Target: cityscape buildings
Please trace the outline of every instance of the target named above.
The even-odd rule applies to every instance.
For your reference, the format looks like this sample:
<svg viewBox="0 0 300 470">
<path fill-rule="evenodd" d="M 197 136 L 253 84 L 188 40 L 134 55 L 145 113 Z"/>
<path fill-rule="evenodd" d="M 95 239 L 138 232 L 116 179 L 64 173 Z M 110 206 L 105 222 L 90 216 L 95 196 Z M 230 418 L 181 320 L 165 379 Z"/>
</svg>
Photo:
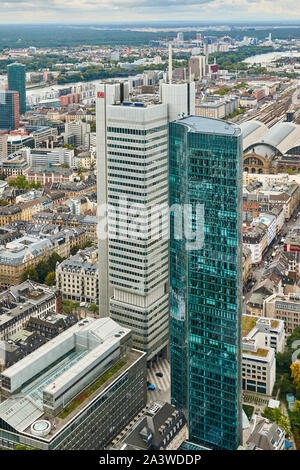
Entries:
<svg viewBox="0 0 300 470">
<path fill-rule="evenodd" d="M 177 450 L 165 463 L 178 462 L 181 450 L 198 455 L 207 450 L 284 450 L 300 448 L 300 397 L 298 347 L 300 340 L 300 136 L 299 70 L 300 28 L 246 25 L 167 27 L 158 24 L 150 28 L 105 31 L 105 44 L 101 45 L 102 28 L 65 26 L 18 26 L 18 34 L 0 33 L 0 449 L 88 450 L 125 451 L 160 451 Z"/>
<path fill-rule="evenodd" d="M 185 208 L 188 203 L 195 213 L 189 219 L 183 236 L 178 236 L 178 228 L 182 223 L 175 211 L 171 212 L 170 233 L 170 321 L 171 376 L 171 400 L 174 405 L 184 410 L 188 418 L 189 441 L 214 449 L 236 449 L 241 441 L 241 343 L 242 243 L 241 236 L 242 214 L 242 147 L 241 132 L 238 127 L 222 121 L 198 117 L 186 117 L 170 124 L 170 206 L 177 205 Z M 188 238 L 192 232 L 194 240 Z"/>
</svg>

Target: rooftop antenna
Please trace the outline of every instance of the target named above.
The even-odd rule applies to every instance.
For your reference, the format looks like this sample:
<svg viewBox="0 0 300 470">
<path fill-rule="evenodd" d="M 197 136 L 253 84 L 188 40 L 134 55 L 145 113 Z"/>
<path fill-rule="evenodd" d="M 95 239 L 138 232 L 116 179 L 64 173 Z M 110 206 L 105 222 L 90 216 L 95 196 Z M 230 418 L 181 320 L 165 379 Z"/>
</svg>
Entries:
<svg viewBox="0 0 300 470">
<path fill-rule="evenodd" d="M 170 42 L 169 47 L 169 84 L 173 83 L 172 82 L 172 45 Z"/>
</svg>

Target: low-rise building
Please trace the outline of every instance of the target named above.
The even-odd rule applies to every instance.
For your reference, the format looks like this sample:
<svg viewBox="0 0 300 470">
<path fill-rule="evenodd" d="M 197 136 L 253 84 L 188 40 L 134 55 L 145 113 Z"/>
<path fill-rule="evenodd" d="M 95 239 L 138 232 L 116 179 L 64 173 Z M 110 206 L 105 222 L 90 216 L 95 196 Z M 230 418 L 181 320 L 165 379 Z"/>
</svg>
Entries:
<svg viewBox="0 0 300 470">
<path fill-rule="evenodd" d="M 177 450 L 188 437 L 187 421 L 182 411 L 175 408 L 175 406 L 168 403 L 155 402 L 150 406 L 148 405 L 145 411 L 136 423 L 129 427 L 114 439 L 110 450 L 156 450 Z"/>
<path fill-rule="evenodd" d="M 243 248 L 243 283 L 246 284 L 252 277 L 252 254 L 250 249 L 245 246 Z"/>
<path fill-rule="evenodd" d="M 85 252 L 79 251 L 77 254 L 65 260 L 56 267 L 56 285 L 62 293 L 64 298 L 75 301 L 93 303 L 98 304 L 99 300 L 99 269 L 98 262 L 92 262 L 90 257 Z"/>
<path fill-rule="evenodd" d="M 40 347 L 41 345 L 45 343 L 46 339 L 42 337 L 36 332 L 30 332 L 25 329 L 21 329 L 7 340 L 5 341 L 0 341 L 0 370 L 2 371 L 20 360 L 24 357 Z"/>
<path fill-rule="evenodd" d="M 285 432 L 283 428 L 279 426 L 275 423 L 270 422 L 265 418 L 259 420 L 251 434 L 246 443 L 246 450 L 284 450 L 285 448 Z"/>
<path fill-rule="evenodd" d="M 52 312 L 49 314 L 45 315 L 45 317 L 30 317 L 26 326 L 26 330 L 30 332 L 34 332 L 40 335 L 39 336 L 48 340 L 52 339 L 56 336 L 75 324 L 78 320 L 76 316 L 72 314 L 66 315 L 60 313 Z"/>
<path fill-rule="evenodd" d="M 85 215 L 61 214 L 48 211 L 37 213 L 33 215 L 33 221 L 43 224 L 50 223 L 55 225 L 59 225 L 63 227 L 76 227 L 81 228 L 85 230 L 87 240 L 96 241 L 97 239 L 97 217 L 92 215 Z"/>
<path fill-rule="evenodd" d="M 33 166 L 35 167 L 30 167 L 26 173 L 26 178 L 29 184 L 34 183 L 38 183 L 38 182 L 42 184 L 42 186 L 51 187 L 55 183 L 65 183 L 74 181 L 75 174 L 71 168 L 66 168 L 59 166 L 45 167 L 47 166 Z"/>
<path fill-rule="evenodd" d="M 291 293 L 287 295 L 276 293 L 269 296 L 264 300 L 263 311 L 264 316 L 271 319 L 282 320 L 284 324 L 285 331 L 288 335 L 292 333 L 296 327 L 300 326 L 300 294 Z"/>
<path fill-rule="evenodd" d="M 66 257 L 70 255 L 70 251 L 73 246 L 80 246 L 85 244 L 87 240 L 86 233 L 83 228 L 69 228 L 67 229 L 62 229 L 51 235 L 46 234 L 26 235 L 16 239 L 0 249 L 0 286 L 6 288 L 21 283 L 27 268 L 36 266 L 41 260 L 46 260 L 55 252 L 62 257 Z"/>
<path fill-rule="evenodd" d="M 146 353 L 131 348 L 131 330 L 121 327 L 110 318 L 93 319 L 86 318 L 59 335 L 3 372 L 1 376 L 2 384 L 2 402 L 0 406 L 0 446 L 11 449 L 16 443 L 45 450 L 101 450 L 108 446 L 127 424 L 145 407 L 147 398 L 146 371 Z"/>
<path fill-rule="evenodd" d="M 243 246 L 248 248 L 251 250 L 252 260 L 252 264 L 258 264 L 262 262 L 263 256 L 268 246 L 268 227 L 264 224 L 260 222 L 256 226 L 252 227 L 246 232 L 243 233 Z"/>
<path fill-rule="evenodd" d="M 41 318 L 45 316 L 50 312 L 61 312 L 62 308 L 61 295 L 58 289 L 39 284 L 31 281 L 26 281 L 18 285 L 13 286 L 0 294 L 0 340 L 7 340 L 25 327 L 30 317 L 36 317 Z"/>
<path fill-rule="evenodd" d="M 19 153 L 13 153 L 15 154 L 11 154 L 5 158 L 3 158 L 0 162 L 0 173 L 5 175 L 6 177 L 11 176 L 11 177 L 15 177 L 19 175 L 26 175 L 27 172 L 29 168 L 28 162 L 27 162 L 26 158 Z"/>
<path fill-rule="evenodd" d="M 76 168 L 76 161 L 74 155 L 74 150 L 62 147 L 58 147 L 52 150 L 46 149 L 30 149 L 28 148 L 23 150 L 22 154 L 26 160 L 28 164 L 28 166 L 33 167 L 48 166 L 48 169 L 54 165 L 67 165 L 71 168 Z"/>
<path fill-rule="evenodd" d="M 253 346 L 253 348 L 243 342 L 242 363 L 242 382 L 243 390 L 262 394 L 271 395 L 275 383 L 276 375 L 276 363 L 274 350 L 270 348 L 261 348 Z"/>
</svg>

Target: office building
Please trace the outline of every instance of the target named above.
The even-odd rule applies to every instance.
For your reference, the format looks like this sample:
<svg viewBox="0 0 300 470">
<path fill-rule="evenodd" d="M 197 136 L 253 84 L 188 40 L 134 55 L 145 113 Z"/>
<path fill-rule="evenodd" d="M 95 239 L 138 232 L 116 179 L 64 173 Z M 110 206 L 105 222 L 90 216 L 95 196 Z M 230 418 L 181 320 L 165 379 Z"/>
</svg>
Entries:
<svg viewBox="0 0 300 470">
<path fill-rule="evenodd" d="M 162 103 L 157 95 L 134 96 L 130 102 L 127 84 L 99 84 L 97 91 L 97 161 L 98 183 L 98 204 L 101 211 L 109 203 L 109 237 L 100 235 L 99 250 L 100 316 L 106 316 L 109 310 L 111 317 L 121 325 L 132 329 L 134 347 L 146 351 L 148 361 L 166 351 L 169 339 L 168 212 L 168 122 L 184 112 L 189 113 L 194 103 L 194 84 L 162 84 Z M 103 212 L 99 216 L 99 227 L 103 226 Z M 117 215 L 114 220 L 112 207 Z"/>
<path fill-rule="evenodd" d="M 71 168 L 75 168 L 76 164 L 74 154 L 74 150 L 61 147 L 59 147 L 52 150 L 40 149 L 33 149 L 27 148 L 22 151 L 22 155 L 25 157 L 27 162 L 30 167 L 47 166 L 50 168 L 54 165 L 67 165 Z"/>
<path fill-rule="evenodd" d="M 285 339 L 284 328 L 284 322 L 280 320 L 273 320 L 261 317 L 255 317 L 251 315 L 243 315 L 242 324 L 242 345 L 243 349 L 242 356 L 242 382 L 243 390 L 269 395 L 271 395 L 274 387 L 276 375 L 276 365 L 275 354 L 278 352 L 282 353 L 284 350 Z"/>
<path fill-rule="evenodd" d="M 188 71 L 190 79 L 190 80 L 194 80 L 197 81 L 202 79 L 205 75 L 205 56 L 193 56 L 189 59 L 188 64 Z"/>
<path fill-rule="evenodd" d="M 237 449 L 241 441 L 241 329 L 242 305 L 242 150 L 241 130 L 236 126 L 223 121 L 197 117 L 186 117 L 170 124 L 170 205 L 185 211 L 183 234 L 179 230 L 183 222 L 179 218 L 180 210 L 171 212 L 170 231 L 170 338 L 171 360 L 171 402 L 185 412 L 188 420 L 190 442 L 213 449 Z M 186 218 L 186 203 L 192 208 L 193 214 Z"/>
<path fill-rule="evenodd" d="M 79 120 L 79 121 L 66 122 L 65 126 L 64 141 L 65 144 L 70 144 L 76 147 L 83 146 L 89 149 L 89 142 L 90 124 Z"/>
<path fill-rule="evenodd" d="M 291 293 L 287 295 L 280 293 L 275 293 L 271 295 L 266 297 L 263 302 L 263 315 L 268 318 L 276 320 L 282 320 L 284 323 L 285 333 L 288 335 L 292 333 L 294 329 L 300 326 L 300 295 L 296 293 Z"/>
<path fill-rule="evenodd" d="M 19 110 L 21 115 L 26 113 L 26 82 L 25 65 L 18 63 L 14 63 L 7 66 L 8 82 L 8 91 L 14 91 L 19 93 Z"/>
<path fill-rule="evenodd" d="M 7 134 L 3 132 L 2 134 L 0 130 L 0 158 L 6 158 L 7 156 Z"/>
<path fill-rule="evenodd" d="M 0 130 L 12 131 L 19 127 L 19 121 L 20 117 L 19 108 L 19 97 L 17 92 L 13 91 L 0 91 Z"/>
<path fill-rule="evenodd" d="M 94 319 L 86 318 L 57 336 L 6 370 L 1 374 L 2 384 L 2 399 L 6 398 L 0 405 L 0 447 L 12 448 L 16 443 L 44 450 L 103 450 L 126 425 L 145 407 L 147 391 L 146 382 L 146 366 L 145 353 L 131 348 L 131 331 L 121 327 L 110 318 Z"/>
</svg>

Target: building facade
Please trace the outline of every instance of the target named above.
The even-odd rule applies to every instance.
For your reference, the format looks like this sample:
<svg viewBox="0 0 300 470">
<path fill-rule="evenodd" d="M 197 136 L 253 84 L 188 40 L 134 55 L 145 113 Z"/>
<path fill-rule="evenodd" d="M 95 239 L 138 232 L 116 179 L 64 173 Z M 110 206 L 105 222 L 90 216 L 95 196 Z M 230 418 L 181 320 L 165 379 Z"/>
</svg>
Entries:
<svg viewBox="0 0 300 470">
<path fill-rule="evenodd" d="M 169 339 L 169 306 L 168 193 L 168 122 L 184 112 L 189 114 L 194 104 L 194 84 L 162 84 L 162 103 L 156 95 L 151 99 L 129 99 L 127 84 L 100 84 L 97 93 L 97 154 L 99 226 L 103 226 L 103 209 L 109 205 L 109 222 L 108 236 L 100 235 L 99 248 L 100 316 L 106 316 L 108 310 L 113 319 L 122 325 L 132 329 L 134 347 L 147 352 L 147 359 L 151 360 L 161 353 L 165 354 Z M 116 218 L 110 217 L 114 213 Z"/>
<path fill-rule="evenodd" d="M 241 439 L 241 303 L 242 281 L 242 186 L 242 144 L 240 129 L 226 122 L 197 117 L 189 117 L 170 124 L 170 206 L 184 207 L 189 203 L 194 215 L 184 222 L 185 236 L 179 235 L 178 230 L 182 223 L 175 211 L 171 214 L 170 239 L 170 298 L 171 400 L 174 405 L 184 410 L 187 416 L 189 428 L 189 441 L 214 449 L 237 449 Z"/>
</svg>

